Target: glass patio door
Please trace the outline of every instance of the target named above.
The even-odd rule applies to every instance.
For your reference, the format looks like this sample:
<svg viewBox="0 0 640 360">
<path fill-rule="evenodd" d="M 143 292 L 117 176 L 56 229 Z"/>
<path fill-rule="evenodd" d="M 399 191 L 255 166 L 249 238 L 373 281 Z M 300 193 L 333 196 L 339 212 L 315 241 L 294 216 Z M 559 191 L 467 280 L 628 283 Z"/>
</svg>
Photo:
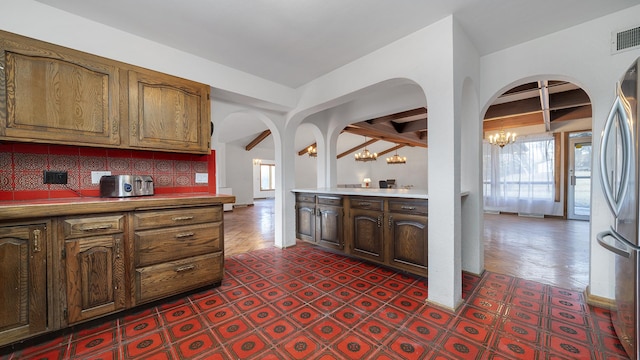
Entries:
<svg viewBox="0 0 640 360">
<path fill-rule="evenodd" d="M 569 160 L 568 173 L 569 177 L 567 193 L 567 218 L 574 220 L 589 220 L 590 213 L 591 166 L 591 158 L 592 152 L 591 133 L 581 133 L 579 134 L 571 134 L 569 138 Z"/>
</svg>

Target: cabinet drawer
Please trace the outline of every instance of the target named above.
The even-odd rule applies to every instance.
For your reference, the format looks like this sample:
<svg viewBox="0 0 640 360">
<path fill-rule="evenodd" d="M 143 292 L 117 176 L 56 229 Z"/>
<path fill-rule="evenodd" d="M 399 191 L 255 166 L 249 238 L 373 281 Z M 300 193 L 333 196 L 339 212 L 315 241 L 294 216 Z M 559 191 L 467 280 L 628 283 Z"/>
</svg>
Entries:
<svg viewBox="0 0 640 360">
<path fill-rule="evenodd" d="M 355 197 L 351 199 L 350 204 L 351 208 L 357 209 L 361 209 L 379 211 L 383 211 L 383 207 L 384 201 L 383 199 L 369 198 L 361 198 Z"/>
<path fill-rule="evenodd" d="M 209 207 L 202 207 L 173 210 L 166 210 L 139 212 L 134 213 L 134 228 L 137 230 L 163 227 L 184 225 L 222 221 L 222 206 L 213 206 Z"/>
<path fill-rule="evenodd" d="M 85 217 L 67 218 L 63 221 L 64 237 L 68 239 L 71 238 L 83 237 L 97 235 L 120 233 L 124 231 L 124 221 L 125 217 L 121 214 L 116 215 Z"/>
<path fill-rule="evenodd" d="M 136 269 L 136 290 L 138 303 L 146 302 L 154 300 L 218 282 L 222 280 L 223 266 L 223 256 L 221 252 L 209 254 L 178 261 L 169 262 L 151 266 Z"/>
<path fill-rule="evenodd" d="M 428 200 L 419 201 L 403 200 L 389 200 L 389 211 L 391 212 L 413 214 L 421 214 L 428 215 Z"/>
<path fill-rule="evenodd" d="M 146 266 L 162 262 L 170 261 L 203 254 L 221 251 L 222 227 L 220 222 L 176 227 L 166 229 L 158 229 L 139 231 L 135 231 L 135 260 L 136 266 Z"/>
<path fill-rule="evenodd" d="M 337 206 L 342 206 L 342 197 L 330 196 L 323 196 L 319 195 L 317 198 L 318 200 L 318 204 L 328 205 Z"/>
<path fill-rule="evenodd" d="M 315 203 L 315 195 L 311 194 L 300 194 L 300 193 L 296 195 L 296 201 L 299 202 L 308 202 Z"/>
</svg>

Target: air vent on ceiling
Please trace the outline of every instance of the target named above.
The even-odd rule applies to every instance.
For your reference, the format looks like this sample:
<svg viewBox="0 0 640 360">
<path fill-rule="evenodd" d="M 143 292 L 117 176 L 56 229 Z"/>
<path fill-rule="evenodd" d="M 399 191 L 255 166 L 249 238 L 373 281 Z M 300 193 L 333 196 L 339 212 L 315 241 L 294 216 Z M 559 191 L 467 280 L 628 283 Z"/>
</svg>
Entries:
<svg viewBox="0 0 640 360">
<path fill-rule="evenodd" d="M 640 26 L 638 26 L 633 28 L 617 31 L 612 32 L 612 46 L 611 50 L 613 54 L 624 51 L 640 47 Z"/>
</svg>

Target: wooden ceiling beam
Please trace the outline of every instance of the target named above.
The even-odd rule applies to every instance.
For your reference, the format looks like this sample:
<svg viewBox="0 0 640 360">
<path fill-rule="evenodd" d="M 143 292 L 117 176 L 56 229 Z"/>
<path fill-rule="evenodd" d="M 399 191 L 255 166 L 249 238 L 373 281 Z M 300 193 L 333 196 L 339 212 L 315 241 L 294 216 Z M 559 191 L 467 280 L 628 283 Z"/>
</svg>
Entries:
<svg viewBox="0 0 640 360">
<path fill-rule="evenodd" d="M 409 122 L 398 124 L 398 132 L 401 133 L 406 133 L 424 130 L 426 130 L 428 126 L 427 119 L 423 119 L 421 120 L 417 120 Z"/>
<path fill-rule="evenodd" d="M 528 114 L 515 116 L 496 120 L 485 120 L 483 123 L 483 132 L 494 131 L 498 131 L 504 129 L 516 128 L 525 126 L 540 125 L 544 124 L 542 113 L 540 112 Z"/>
<path fill-rule="evenodd" d="M 401 148 L 407 146 L 403 144 L 400 144 L 395 146 L 391 148 L 390 148 L 378 153 L 378 155 L 379 157 L 391 152 L 395 151 Z"/>
<path fill-rule="evenodd" d="M 541 110 L 539 98 L 530 98 L 511 102 L 494 105 L 490 106 L 487 111 L 484 118 L 486 120 L 492 119 L 512 116 L 518 114 L 523 114 L 537 112 Z"/>
<path fill-rule="evenodd" d="M 366 121 L 371 124 L 385 123 L 390 121 L 399 120 L 411 120 L 423 118 L 427 119 L 426 118 L 427 114 L 427 110 L 424 106 L 420 108 L 417 108 L 401 112 L 372 119 Z"/>
<path fill-rule="evenodd" d="M 245 151 L 249 151 L 252 149 L 256 146 L 271 134 L 271 130 L 265 130 L 260 134 L 245 147 Z"/>
<path fill-rule="evenodd" d="M 551 110 L 555 110 L 567 108 L 578 107 L 591 104 L 589 97 L 584 90 L 580 89 L 577 89 L 568 91 L 551 94 L 549 101 L 549 106 Z"/>
<path fill-rule="evenodd" d="M 591 105 L 580 106 L 582 107 L 555 110 L 551 112 L 551 122 L 557 122 L 575 120 L 592 117 L 592 110 Z"/>
<path fill-rule="evenodd" d="M 423 147 L 427 147 L 426 142 L 414 133 L 395 134 L 387 130 L 381 129 L 376 126 L 364 122 L 348 125 L 344 131 L 354 134 L 370 137 L 389 142 L 411 146 Z"/>
<path fill-rule="evenodd" d="M 356 151 L 359 149 L 363 148 L 374 143 L 378 141 L 378 139 L 372 139 L 365 142 L 342 153 L 337 156 L 337 159 L 339 159 Z"/>
</svg>

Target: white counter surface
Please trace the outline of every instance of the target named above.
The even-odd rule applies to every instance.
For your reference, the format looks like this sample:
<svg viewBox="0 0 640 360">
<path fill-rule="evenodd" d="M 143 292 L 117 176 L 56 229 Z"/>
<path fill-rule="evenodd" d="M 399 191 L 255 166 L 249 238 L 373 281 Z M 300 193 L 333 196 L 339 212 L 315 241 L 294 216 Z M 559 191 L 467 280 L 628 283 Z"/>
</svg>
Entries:
<svg viewBox="0 0 640 360">
<path fill-rule="evenodd" d="M 312 188 L 310 189 L 293 189 L 291 192 L 324 194 L 347 195 L 372 196 L 408 198 L 421 199 L 428 199 L 429 197 L 426 190 L 422 189 L 386 188 L 388 189 L 372 188 Z"/>
<path fill-rule="evenodd" d="M 409 189 L 399 188 L 389 188 L 385 189 L 375 188 L 310 188 L 308 189 L 293 189 L 292 192 L 303 193 L 329 194 L 342 195 L 376 196 L 385 197 L 409 198 L 418 199 L 429 199 L 429 196 L 426 190 L 413 188 Z M 466 196 L 470 193 L 467 191 L 463 191 L 460 196 Z"/>
</svg>

